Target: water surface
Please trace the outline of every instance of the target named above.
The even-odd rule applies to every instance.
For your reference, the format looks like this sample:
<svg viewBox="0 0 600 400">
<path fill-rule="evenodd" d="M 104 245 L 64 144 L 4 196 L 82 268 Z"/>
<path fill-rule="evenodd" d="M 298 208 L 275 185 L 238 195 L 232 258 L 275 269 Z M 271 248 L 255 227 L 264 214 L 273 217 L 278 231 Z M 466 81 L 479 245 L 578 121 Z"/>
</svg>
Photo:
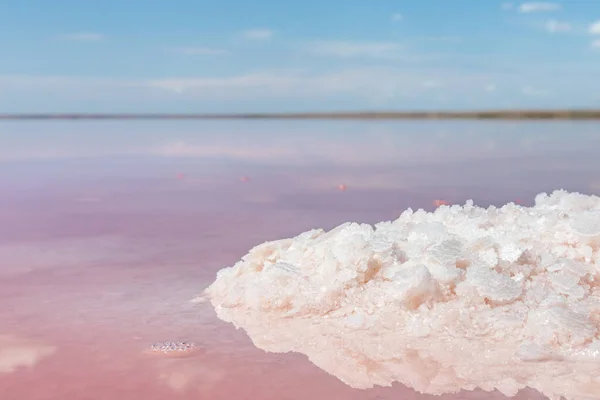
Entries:
<svg viewBox="0 0 600 400">
<path fill-rule="evenodd" d="M 213 280 L 218 269 L 232 265 L 257 243 L 294 235 L 315 227 L 330 228 L 345 221 L 374 222 L 396 218 L 406 207 L 433 209 L 437 200 L 458 204 L 472 198 L 478 205 L 500 205 L 510 201 L 530 205 L 536 193 L 558 189 L 600 194 L 600 136 L 594 122 L 294 122 L 288 121 L 234 122 L 8 122 L 0 124 L 0 391 L 5 399 L 202 399 L 430 399 L 400 385 L 363 391 L 348 388 L 298 354 L 268 354 L 254 348 L 244 332 L 217 320 L 209 305 L 189 303 Z M 177 359 L 146 356 L 142 351 L 156 341 L 185 340 L 196 342 L 201 350 L 194 357 Z M 448 398 L 504 398 L 498 393 L 475 392 L 444 396 Z M 521 398 L 541 398 L 534 391 L 524 391 Z"/>
</svg>

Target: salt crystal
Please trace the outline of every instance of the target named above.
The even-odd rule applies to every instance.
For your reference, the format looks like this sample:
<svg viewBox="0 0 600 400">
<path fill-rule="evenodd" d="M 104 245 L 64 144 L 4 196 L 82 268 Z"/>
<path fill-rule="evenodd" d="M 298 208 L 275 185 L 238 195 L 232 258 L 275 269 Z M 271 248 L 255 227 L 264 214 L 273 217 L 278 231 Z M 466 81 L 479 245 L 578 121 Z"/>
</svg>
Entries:
<svg viewBox="0 0 600 400">
<path fill-rule="evenodd" d="M 354 388 L 367 388 L 399 382 L 425 394 L 442 394 L 478 388 L 489 391 L 496 389 L 509 397 L 528 386 L 554 399 L 581 400 L 600 399 L 600 197 L 558 191 L 537 196 L 533 208 L 509 204 L 501 208 L 478 208 L 470 201 L 464 206 L 439 207 L 434 213 L 407 210 L 395 221 L 371 225 L 346 223 L 328 232 L 313 229 L 294 238 L 266 243 L 256 247 L 233 267 L 219 271 L 216 281 L 205 291 L 220 318 L 245 330 L 258 348 L 275 352 L 295 351 L 307 355 L 312 362 Z"/>
</svg>

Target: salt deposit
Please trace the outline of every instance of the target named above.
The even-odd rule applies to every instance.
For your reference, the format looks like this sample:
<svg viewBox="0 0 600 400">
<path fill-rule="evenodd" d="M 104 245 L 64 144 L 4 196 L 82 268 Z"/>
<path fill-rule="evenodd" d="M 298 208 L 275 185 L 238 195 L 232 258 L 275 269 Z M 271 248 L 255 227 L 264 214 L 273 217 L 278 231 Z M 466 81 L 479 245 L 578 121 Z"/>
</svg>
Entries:
<svg viewBox="0 0 600 400">
<path fill-rule="evenodd" d="M 159 342 L 152 345 L 145 352 L 148 354 L 158 354 L 170 356 L 184 356 L 192 354 L 196 352 L 197 348 L 196 344 L 191 342 L 179 341 L 166 341 L 162 342 Z"/>
<path fill-rule="evenodd" d="M 463 206 L 442 206 L 432 212 L 406 210 L 397 220 L 374 225 L 346 223 L 328 232 L 314 229 L 291 239 L 268 242 L 255 247 L 234 266 L 219 271 L 216 281 L 205 291 L 219 318 L 245 330 L 258 348 L 273 352 L 298 352 L 307 355 L 313 363 L 354 388 L 366 388 L 398 382 L 427 394 L 442 394 L 479 388 L 512 396 L 527 385 L 554 399 L 600 399 L 600 197 L 557 191 L 549 195 L 540 193 L 531 208 L 508 204 L 500 208 L 479 208 L 469 201 Z"/>
</svg>

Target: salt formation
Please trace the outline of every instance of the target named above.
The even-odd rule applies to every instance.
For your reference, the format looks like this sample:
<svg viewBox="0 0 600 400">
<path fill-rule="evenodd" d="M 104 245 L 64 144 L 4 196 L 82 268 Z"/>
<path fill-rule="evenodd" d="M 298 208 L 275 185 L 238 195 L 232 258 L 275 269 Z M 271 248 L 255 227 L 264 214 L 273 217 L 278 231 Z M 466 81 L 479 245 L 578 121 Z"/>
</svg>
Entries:
<svg viewBox="0 0 600 400">
<path fill-rule="evenodd" d="M 179 341 L 165 341 L 163 342 L 159 342 L 152 345 L 146 351 L 146 353 L 151 354 L 160 354 L 172 356 L 179 356 L 188 355 L 195 352 L 197 349 L 197 345 L 191 342 Z"/>
<path fill-rule="evenodd" d="M 470 200 L 463 206 L 443 206 L 432 212 L 406 210 L 396 221 L 371 225 L 346 223 L 328 232 L 312 230 L 290 239 L 267 242 L 252 249 L 241 261 L 218 272 L 216 281 L 205 291 L 219 318 L 245 330 L 258 348 L 273 352 L 298 352 L 307 355 L 312 362 L 354 388 L 366 388 L 398 382 L 427 394 L 442 394 L 479 388 L 512 396 L 527 385 L 554 399 L 600 399 L 600 197 L 557 191 L 549 195 L 540 193 L 531 208 L 508 204 L 501 208 L 478 208 Z"/>
</svg>

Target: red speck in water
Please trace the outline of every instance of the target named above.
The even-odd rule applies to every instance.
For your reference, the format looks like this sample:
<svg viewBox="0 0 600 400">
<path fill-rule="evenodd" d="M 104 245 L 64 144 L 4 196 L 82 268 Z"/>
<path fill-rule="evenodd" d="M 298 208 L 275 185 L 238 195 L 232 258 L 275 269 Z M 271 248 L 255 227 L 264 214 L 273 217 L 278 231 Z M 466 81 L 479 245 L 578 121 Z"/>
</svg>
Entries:
<svg viewBox="0 0 600 400">
<path fill-rule="evenodd" d="M 513 202 L 518 205 L 522 205 L 523 203 L 521 199 L 517 199 Z"/>
<path fill-rule="evenodd" d="M 241 182 L 247 182 L 251 179 L 247 176 L 241 176 L 240 179 Z"/>
<path fill-rule="evenodd" d="M 449 205 L 449 203 L 447 201 L 439 199 L 433 201 L 434 206 L 439 207 L 443 205 Z"/>
<path fill-rule="evenodd" d="M 342 191 L 346 191 L 347 190 L 347 186 L 344 184 L 339 184 L 338 186 L 338 190 Z"/>
<path fill-rule="evenodd" d="M 185 174 L 183 173 L 178 173 L 177 175 L 177 179 L 180 180 L 184 179 L 185 178 Z"/>
</svg>

